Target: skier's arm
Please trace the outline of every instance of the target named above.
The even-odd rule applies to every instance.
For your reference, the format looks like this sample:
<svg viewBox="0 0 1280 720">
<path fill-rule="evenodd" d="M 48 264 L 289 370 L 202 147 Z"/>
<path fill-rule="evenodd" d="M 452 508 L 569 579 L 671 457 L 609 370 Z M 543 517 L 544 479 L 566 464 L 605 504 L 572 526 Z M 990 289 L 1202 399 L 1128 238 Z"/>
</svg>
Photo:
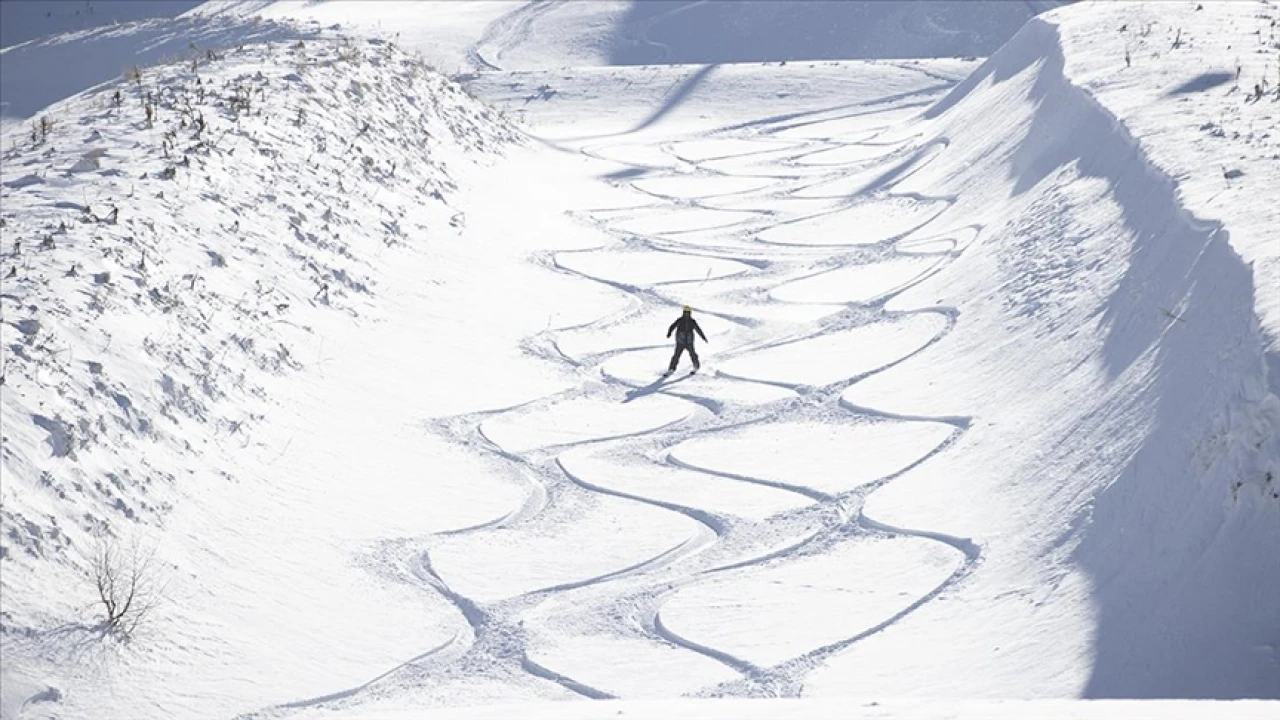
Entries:
<svg viewBox="0 0 1280 720">
<path fill-rule="evenodd" d="M 704 342 L 707 342 L 707 338 L 695 320 L 693 322 L 693 327 L 694 329 Z"/>
<path fill-rule="evenodd" d="M 676 328 L 679 323 L 679 319 L 671 324 L 666 335 L 669 339 Z"/>
</svg>

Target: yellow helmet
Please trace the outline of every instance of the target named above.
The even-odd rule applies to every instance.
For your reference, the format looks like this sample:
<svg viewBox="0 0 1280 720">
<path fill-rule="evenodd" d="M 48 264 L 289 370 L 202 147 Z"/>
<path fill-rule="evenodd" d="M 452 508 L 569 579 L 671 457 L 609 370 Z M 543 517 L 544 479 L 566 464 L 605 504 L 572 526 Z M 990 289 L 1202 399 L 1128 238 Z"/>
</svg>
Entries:
<svg viewBox="0 0 1280 720">
<path fill-rule="evenodd" d="M 683 308 L 683 312 L 686 313 L 690 313 L 692 312 L 692 308 L 688 305 L 684 305 Z"/>
</svg>

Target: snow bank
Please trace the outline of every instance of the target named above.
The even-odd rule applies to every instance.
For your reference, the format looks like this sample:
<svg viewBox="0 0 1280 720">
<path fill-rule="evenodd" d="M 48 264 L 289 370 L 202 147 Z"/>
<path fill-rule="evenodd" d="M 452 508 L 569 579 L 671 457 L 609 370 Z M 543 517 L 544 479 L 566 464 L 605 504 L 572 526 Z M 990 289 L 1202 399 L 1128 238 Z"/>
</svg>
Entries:
<svg viewBox="0 0 1280 720">
<path fill-rule="evenodd" d="M 1280 9 L 1273 2 L 1136 6 L 1066 12 L 1056 19 L 1066 60 L 1064 75 L 1122 121 L 1126 137 L 1163 177 L 1161 190 L 1187 212 L 1177 214 L 1193 238 L 1201 218 L 1214 218 L 1199 258 L 1185 261 L 1190 276 L 1162 341 L 1149 396 L 1157 403 L 1147 437 L 1120 476 L 1095 500 L 1092 529 L 1087 531 L 1077 557 L 1095 579 L 1100 607 L 1096 663 L 1086 693 L 1102 697 L 1280 697 L 1280 448 L 1280 246 L 1274 233 L 1280 225 L 1280 204 L 1253 199 L 1280 196 L 1279 76 L 1273 59 L 1280 48 Z M 1160 256 L 1150 245 L 1177 242 L 1167 229 L 1149 234 L 1138 252 Z M 1131 288 L 1148 295 L 1161 286 L 1147 277 L 1135 277 Z M 1144 213 L 1159 209 L 1163 197 L 1142 199 Z M 1167 304 L 1147 301 L 1140 309 L 1164 314 Z M 1125 35 L 1125 59 L 1113 39 Z M 1169 511 L 1154 517 L 1149 509 L 1163 505 Z"/>
<path fill-rule="evenodd" d="M 1179 201 L 1198 216 L 1222 219 L 1230 231 L 1230 244 L 1251 267 L 1254 277 L 1255 301 L 1266 339 L 1271 390 L 1280 393 L 1280 243 L 1275 242 L 1275 228 L 1280 226 L 1280 203 L 1258 201 L 1280 190 L 1280 46 L 1280 7 L 1274 1 L 1237 3 L 1137 4 L 1114 8 L 1103 5 L 1091 12 L 1063 13 L 1059 19 L 1068 77 L 1119 118 L 1155 164 L 1176 180 Z"/>
<path fill-rule="evenodd" d="M 1280 402 L 1270 387 L 1260 297 L 1270 295 L 1233 242 L 1256 229 L 1249 206 L 1222 204 L 1213 220 L 1192 213 L 1174 177 L 1184 177 L 1183 168 L 1161 164 L 1146 148 L 1168 137 L 1152 129 L 1146 143 L 1068 74 L 1068 67 L 1099 65 L 1099 53 L 1117 54 L 1100 41 L 1065 46 L 1084 58 L 1070 63 L 1062 38 L 1076 23 L 1091 27 L 1097 7 L 1079 7 L 1038 18 L 925 115 L 924 140 L 945 141 L 947 149 L 892 190 L 956 198 L 935 234 L 966 225 L 982 227 L 978 239 L 955 263 L 888 303 L 895 310 L 954 304 L 960 310 L 954 333 L 887 373 L 872 377 L 845 392 L 848 406 L 923 417 L 951 414 L 973 417 L 971 427 L 949 452 L 871 495 L 865 512 L 877 521 L 975 539 L 982 548 L 980 570 L 897 626 L 891 638 L 869 638 L 815 673 L 811 688 L 816 694 L 923 691 L 912 678 L 930 677 L 927 694 L 1001 695 L 1016 687 L 1096 697 L 1275 698 L 1280 691 L 1280 553 Z M 921 657 L 900 650 L 941 637 L 948 642 Z M 1207 19 L 1197 34 L 1213 34 Z"/>
</svg>

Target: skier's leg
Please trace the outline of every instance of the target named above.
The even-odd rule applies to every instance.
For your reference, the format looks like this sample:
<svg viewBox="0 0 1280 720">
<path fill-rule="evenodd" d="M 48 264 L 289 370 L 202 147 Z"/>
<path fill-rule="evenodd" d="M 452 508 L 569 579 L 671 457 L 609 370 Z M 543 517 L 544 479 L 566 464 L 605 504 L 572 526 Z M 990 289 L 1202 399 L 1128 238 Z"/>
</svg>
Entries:
<svg viewBox="0 0 1280 720">
<path fill-rule="evenodd" d="M 670 373 L 674 372 L 678 364 L 681 355 L 684 350 L 684 346 L 677 344 L 675 351 L 671 359 L 668 372 Z"/>
<path fill-rule="evenodd" d="M 691 345 L 687 348 L 692 361 L 695 371 L 700 369 L 700 363 L 699 358 L 693 346 Z"/>
</svg>

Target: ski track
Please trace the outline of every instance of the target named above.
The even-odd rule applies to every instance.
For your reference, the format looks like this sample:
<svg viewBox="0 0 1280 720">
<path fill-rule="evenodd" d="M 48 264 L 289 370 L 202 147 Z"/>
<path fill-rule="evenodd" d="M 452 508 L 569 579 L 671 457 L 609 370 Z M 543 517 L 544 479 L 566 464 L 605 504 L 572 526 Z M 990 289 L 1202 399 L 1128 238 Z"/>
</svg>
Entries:
<svg viewBox="0 0 1280 720">
<path fill-rule="evenodd" d="M 420 685 L 436 676 L 472 673 L 520 675 L 590 699 L 615 696 L 531 659 L 523 616 L 533 609 L 576 616 L 642 609 L 639 625 L 650 641 L 702 655 L 735 671 L 740 678 L 694 692 L 702 696 L 799 696 L 807 673 L 832 655 L 885 630 L 962 582 L 982 561 L 981 547 L 975 541 L 918 528 L 895 527 L 866 516 L 861 509 L 867 496 L 952 446 L 970 425 L 969 417 L 905 415 L 852 404 L 842 398 L 843 391 L 866 377 L 883 373 L 945 338 L 959 321 L 956 308 L 941 306 L 904 312 L 886 310 L 887 301 L 947 267 L 983 230 L 970 225 L 916 236 L 924 227 L 938 227 L 955 199 L 894 192 L 894 187 L 946 150 L 947 141 L 880 140 L 892 124 L 871 129 L 856 141 L 825 138 L 780 141 L 769 136 L 784 130 L 852 116 L 821 112 L 779 116 L 654 143 L 672 160 L 672 168 L 620 162 L 633 168 L 607 179 L 652 201 L 639 207 L 603 208 L 573 215 L 611 239 L 598 250 L 638 251 L 734 261 L 748 265 L 747 272 L 716 278 L 643 284 L 598 277 L 562 265 L 553 252 L 534 254 L 531 261 L 570 280 L 597 282 L 630 296 L 629 308 L 584 324 L 545 330 L 527 338 L 521 347 L 529 356 L 564 366 L 582 379 L 574 388 L 515 406 L 439 419 L 426 424 L 426 430 L 504 464 L 531 485 L 524 503 L 500 519 L 416 540 L 414 576 L 453 604 L 463 624 L 456 638 L 354 689 L 274 708 L 346 703 L 374 684 Z M 710 310 L 698 312 L 735 326 L 747 336 L 728 348 L 717 347 L 713 363 L 819 337 L 823 334 L 925 313 L 943 316 L 946 325 L 920 347 L 877 367 L 824 386 L 739 378 L 713 369 L 697 375 L 701 382 L 759 384 L 792 390 L 797 396 L 755 405 L 738 406 L 707 394 L 684 375 L 642 386 L 603 371 L 604 362 L 625 352 L 666 346 L 656 326 L 654 343 L 639 348 L 618 346 L 572 358 L 561 349 L 556 336 L 576 329 L 603 332 L 645 316 L 651 310 L 678 307 L 680 287 L 724 287 L 726 296 L 750 287 L 767 289 L 852 264 L 924 256 L 940 260 L 908 282 L 868 302 L 838 303 L 805 334 L 772 333 L 769 319 Z M 875 626 L 770 667 L 763 667 L 675 631 L 662 622 L 664 598 L 702 580 L 774 565 L 861 536 L 920 538 L 952 547 L 964 558 L 948 578 Z M 481 604 L 454 591 L 430 564 L 431 537 L 455 537 L 525 526 L 556 530 L 540 520 L 574 492 L 603 503 L 642 505 L 680 515 L 696 523 L 696 535 L 673 539 L 665 551 L 605 573 L 548 586 L 493 603 Z M 954 429 L 947 440 L 894 473 L 845 492 L 830 493 L 786 482 L 731 473 L 678 460 L 667 450 L 694 437 L 800 420 L 823 422 L 880 421 L 946 423 Z M 644 454 L 653 464 L 803 496 L 808 505 L 752 523 L 725 513 L 607 487 L 571 472 L 559 455 L 586 446 L 629 455 Z M 873 196 L 878 200 L 902 198 L 944 206 L 921 224 L 863 246 L 785 245 L 755 240 L 753 232 L 815 216 L 780 217 L 779 202 L 800 191 L 880 168 L 877 181 L 818 215 L 839 212 Z M 585 398 L 624 404 L 660 394 L 696 405 L 689 417 L 649 429 L 512 452 L 491 441 L 480 425 L 490 418 L 523 414 L 566 400 Z M 618 228 L 626 220 L 669 210 L 724 212 L 713 203 L 741 199 L 732 209 L 753 217 L 714 228 L 724 240 L 714 245 L 683 242 L 684 229 L 641 234 Z M 636 188 L 635 181 L 692 176 L 675 168 L 693 166 L 693 178 L 764 178 L 770 186 L 693 197 Z M 529 5 L 494 22 L 470 53 L 478 65 L 497 69 L 481 52 L 486 45 L 511 46 L 539 15 L 556 6 L 552 2 Z M 677 152 L 681 143 L 722 138 L 756 141 L 762 148 L 697 160 Z M 855 163 L 805 164 L 806 156 L 849 147 L 876 148 L 880 153 Z M 608 148 L 636 143 L 623 136 L 567 151 L 606 160 Z M 757 157 L 763 162 L 752 174 L 724 173 L 709 164 Z M 896 111 L 929 94 L 922 92 L 865 104 Z M 949 243 L 949 250 L 913 252 L 900 243 Z"/>
<path fill-rule="evenodd" d="M 542 0 L 538 2 L 524 3 L 490 23 L 476 42 L 469 47 L 466 53 L 468 58 L 478 70 L 496 71 L 503 69 L 496 63 L 502 59 L 503 50 L 515 47 L 527 39 L 532 30 L 531 26 L 540 16 L 554 9 L 562 3 L 558 0 Z M 486 55 L 490 46 L 494 48 L 491 55 Z"/>
</svg>

